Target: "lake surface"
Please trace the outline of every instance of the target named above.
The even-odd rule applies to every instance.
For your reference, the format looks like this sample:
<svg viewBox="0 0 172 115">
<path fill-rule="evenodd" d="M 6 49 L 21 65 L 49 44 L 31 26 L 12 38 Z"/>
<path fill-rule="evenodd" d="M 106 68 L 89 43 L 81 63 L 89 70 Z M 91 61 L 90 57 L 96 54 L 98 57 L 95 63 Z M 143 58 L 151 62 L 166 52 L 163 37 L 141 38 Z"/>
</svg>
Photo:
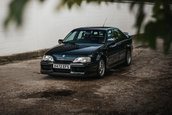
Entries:
<svg viewBox="0 0 172 115">
<path fill-rule="evenodd" d="M 57 0 L 53 0 L 45 1 L 43 4 L 37 1 L 32 0 L 28 5 L 24 13 L 24 23 L 21 28 L 17 28 L 13 23 L 9 26 L 8 30 L 4 31 L 3 24 L 4 19 L 8 12 L 8 5 L 11 0 L 0 0 L 0 56 L 2 56 L 31 51 L 48 48 L 50 48 L 58 44 L 58 39 L 64 38 L 72 29 L 80 27 L 89 26 L 102 26 L 107 17 L 107 20 L 105 26 L 112 26 L 117 27 L 124 31 L 128 32 L 135 35 L 136 30 L 134 26 L 135 19 L 137 8 L 136 6 L 133 11 L 129 10 L 130 3 L 109 3 L 107 6 L 104 2 L 99 5 L 93 3 L 89 4 L 83 3 L 80 8 L 74 7 L 70 10 L 66 7 L 62 8 L 60 11 L 56 11 L 56 7 L 58 3 Z M 146 9 L 145 9 L 147 16 L 146 20 L 150 19 L 152 13 L 151 12 L 152 5 L 146 5 Z"/>
</svg>

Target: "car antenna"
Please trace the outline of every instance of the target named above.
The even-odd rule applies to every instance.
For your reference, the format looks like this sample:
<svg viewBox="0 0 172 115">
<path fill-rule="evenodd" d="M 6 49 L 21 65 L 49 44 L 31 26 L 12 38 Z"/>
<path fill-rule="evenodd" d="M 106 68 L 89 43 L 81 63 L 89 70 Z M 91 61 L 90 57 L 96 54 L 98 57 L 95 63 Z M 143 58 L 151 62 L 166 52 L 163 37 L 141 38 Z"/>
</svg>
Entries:
<svg viewBox="0 0 172 115">
<path fill-rule="evenodd" d="M 103 27 L 105 26 L 107 20 L 107 16 L 104 22 Z"/>
</svg>

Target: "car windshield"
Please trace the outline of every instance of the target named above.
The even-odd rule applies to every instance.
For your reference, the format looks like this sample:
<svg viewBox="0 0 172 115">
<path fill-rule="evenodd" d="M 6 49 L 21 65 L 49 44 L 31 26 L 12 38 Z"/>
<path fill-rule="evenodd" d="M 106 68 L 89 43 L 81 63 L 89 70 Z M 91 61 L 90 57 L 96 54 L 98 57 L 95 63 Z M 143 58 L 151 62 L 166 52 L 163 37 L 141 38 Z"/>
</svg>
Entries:
<svg viewBox="0 0 172 115">
<path fill-rule="evenodd" d="M 100 44 L 105 42 L 105 31 L 99 30 L 75 30 L 71 32 L 65 37 L 65 38 L 63 42 L 66 43 L 96 43 Z"/>
</svg>

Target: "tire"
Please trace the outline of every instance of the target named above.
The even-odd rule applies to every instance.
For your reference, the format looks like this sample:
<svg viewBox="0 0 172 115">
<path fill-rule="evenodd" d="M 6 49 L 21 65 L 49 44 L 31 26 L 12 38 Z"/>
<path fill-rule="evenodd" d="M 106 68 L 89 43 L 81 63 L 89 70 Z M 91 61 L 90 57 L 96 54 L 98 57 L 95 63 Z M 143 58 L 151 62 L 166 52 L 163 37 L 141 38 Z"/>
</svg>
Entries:
<svg viewBox="0 0 172 115">
<path fill-rule="evenodd" d="M 125 65 L 127 66 L 131 65 L 132 59 L 132 55 L 131 50 L 127 50 L 125 60 Z"/>
<path fill-rule="evenodd" d="M 106 69 L 105 62 L 103 59 L 100 59 L 98 63 L 97 72 L 97 77 L 102 78 L 105 74 Z"/>
</svg>

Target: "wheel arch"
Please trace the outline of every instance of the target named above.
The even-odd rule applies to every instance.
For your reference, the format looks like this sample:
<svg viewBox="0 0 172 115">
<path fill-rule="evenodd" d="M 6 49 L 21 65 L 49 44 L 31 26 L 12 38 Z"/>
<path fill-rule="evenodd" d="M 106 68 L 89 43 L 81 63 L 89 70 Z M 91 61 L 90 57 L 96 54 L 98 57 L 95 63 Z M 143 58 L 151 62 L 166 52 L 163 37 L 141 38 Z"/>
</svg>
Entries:
<svg viewBox="0 0 172 115">
<path fill-rule="evenodd" d="M 133 46 L 131 44 L 127 44 L 126 46 L 126 50 L 130 50 L 132 53 Z"/>
<path fill-rule="evenodd" d="M 100 52 L 97 56 L 96 60 L 98 61 L 102 58 L 105 62 L 105 66 L 107 63 L 107 59 L 104 53 L 102 52 Z"/>
</svg>

